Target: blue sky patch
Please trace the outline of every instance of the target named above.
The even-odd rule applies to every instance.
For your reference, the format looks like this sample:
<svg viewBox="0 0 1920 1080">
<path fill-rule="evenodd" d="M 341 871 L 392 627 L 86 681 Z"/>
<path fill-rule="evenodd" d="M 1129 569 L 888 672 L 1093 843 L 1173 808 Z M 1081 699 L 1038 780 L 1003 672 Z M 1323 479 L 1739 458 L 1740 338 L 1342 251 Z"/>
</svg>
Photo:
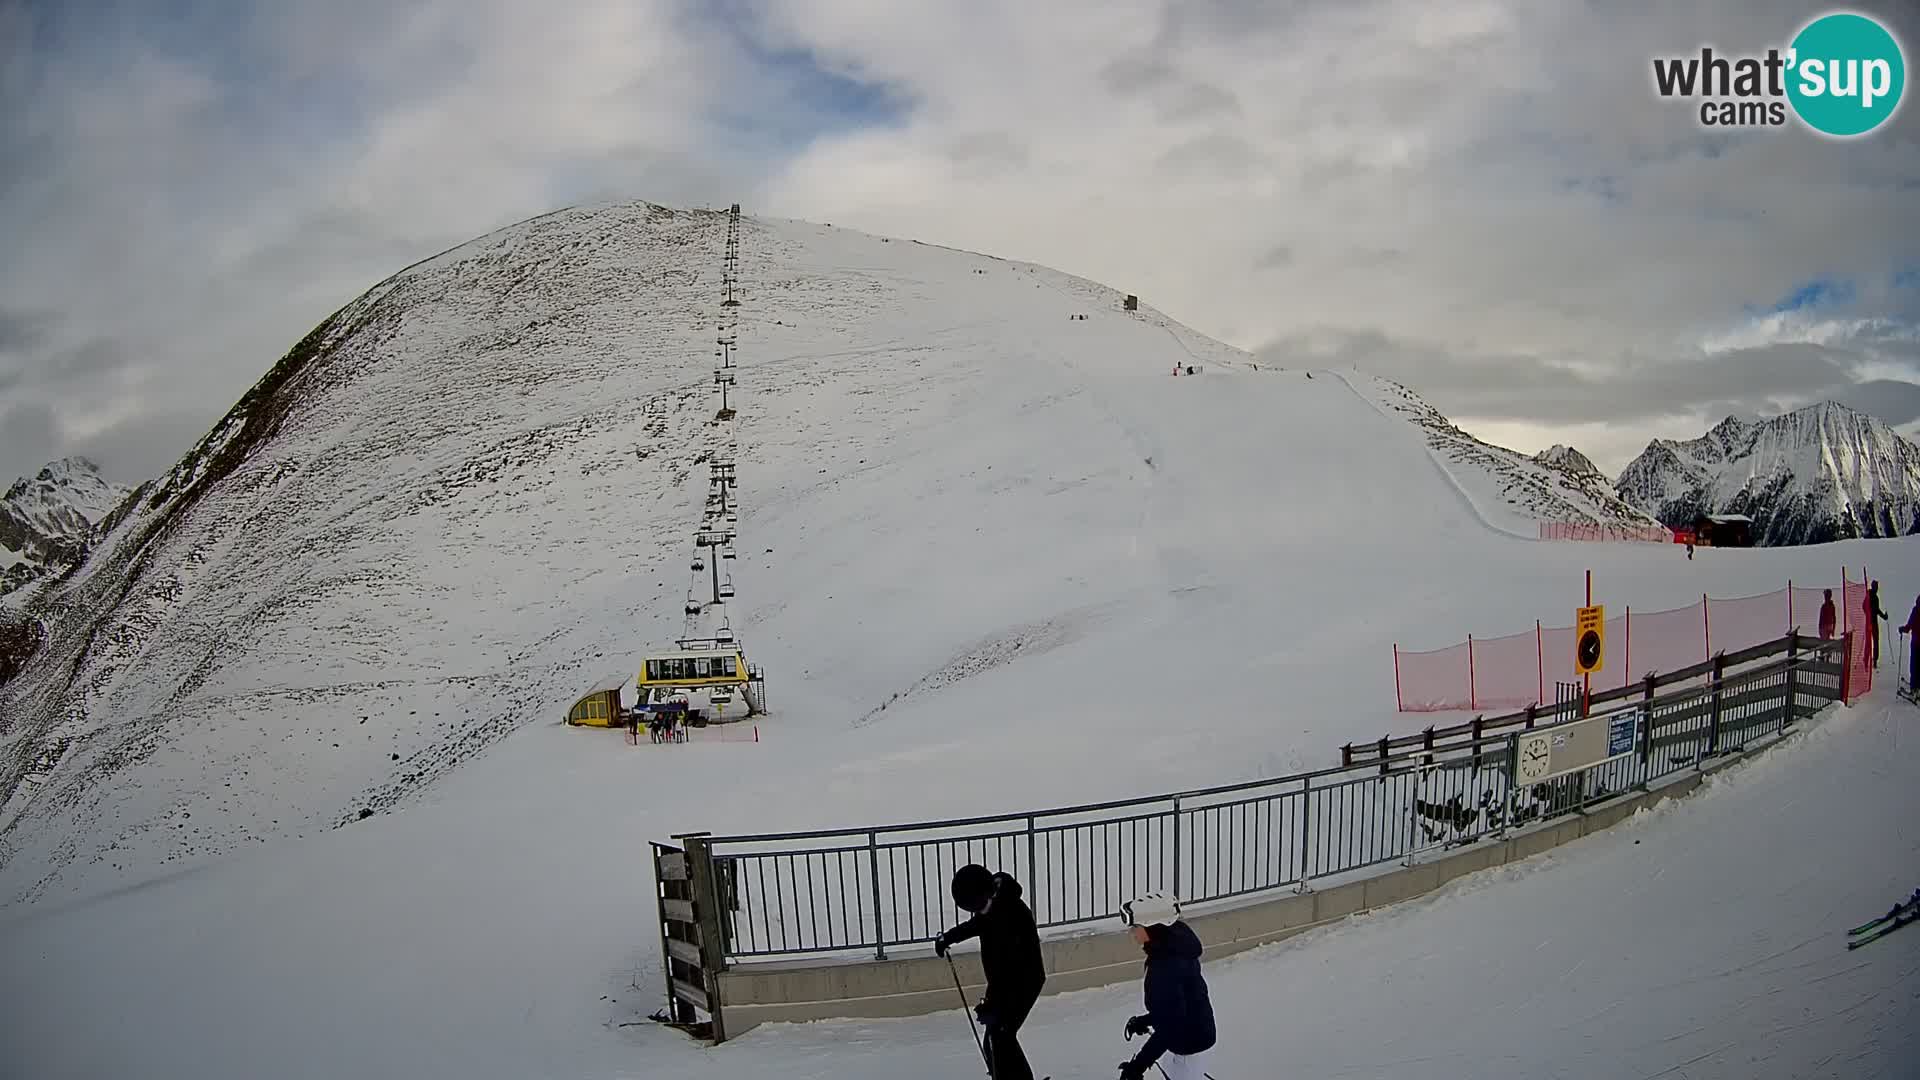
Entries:
<svg viewBox="0 0 1920 1080">
<path fill-rule="evenodd" d="M 896 127 L 904 123 L 913 103 L 896 87 L 830 67 L 810 49 L 770 46 L 752 27 L 754 16 L 741 4 L 722 1 L 701 6 L 699 17 L 720 28 L 753 66 L 756 89 L 771 93 L 746 93 L 738 96 L 739 108 L 724 110 L 712 119 L 735 134 L 767 143 L 774 152 L 797 152 L 818 138 L 865 129 Z"/>
<path fill-rule="evenodd" d="M 1851 280 L 1824 276 L 1811 279 L 1797 286 L 1774 304 L 1770 310 L 1774 312 L 1785 312 L 1838 306 L 1851 302 L 1857 293 Z"/>
</svg>

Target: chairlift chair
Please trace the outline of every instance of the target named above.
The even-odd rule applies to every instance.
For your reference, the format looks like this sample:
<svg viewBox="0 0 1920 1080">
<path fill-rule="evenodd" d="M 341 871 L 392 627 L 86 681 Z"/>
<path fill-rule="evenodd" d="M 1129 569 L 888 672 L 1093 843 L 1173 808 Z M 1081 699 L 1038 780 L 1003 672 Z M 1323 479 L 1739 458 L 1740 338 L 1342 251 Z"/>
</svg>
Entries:
<svg viewBox="0 0 1920 1080">
<path fill-rule="evenodd" d="M 704 560 L 696 554 L 691 564 L 691 569 L 696 572 L 704 570 L 705 566 Z"/>
<path fill-rule="evenodd" d="M 736 595 L 734 586 L 730 578 L 722 583 L 718 591 L 718 595 L 723 599 L 734 597 Z"/>
</svg>

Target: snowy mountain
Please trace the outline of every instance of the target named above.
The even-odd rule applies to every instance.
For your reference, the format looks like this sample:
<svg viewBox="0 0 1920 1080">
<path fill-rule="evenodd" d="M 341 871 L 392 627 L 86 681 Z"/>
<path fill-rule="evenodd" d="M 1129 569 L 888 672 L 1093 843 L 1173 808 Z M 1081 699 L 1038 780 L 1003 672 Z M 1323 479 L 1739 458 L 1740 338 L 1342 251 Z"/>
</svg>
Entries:
<svg viewBox="0 0 1920 1080">
<path fill-rule="evenodd" d="M 506 228 L 401 271 L 342 308 L 282 357 L 191 453 L 102 521 L 89 558 L 33 600 L 47 637 L 0 698 L 0 1031 L 27 1075 L 770 1076 L 871 1078 L 978 1065 L 963 1018 L 768 1027 L 711 1051 L 647 1020 L 664 996 L 646 843 L 679 832 L 849 827 L 1100 801 L 1253 779 L 1332 763 L 1342 742 L 1410 732 L 1432 718 L 1396 715 L 1393 652 L 1570 619 L 1587 569 L 1605 603 L 1653 612 L 1686 595 L 1744 596 L 1836 573 L 1830 549 L 1689 562 L 1668 545 L 1533 543 L 1534 514 L 1613 513 L 1575 474 L 1468 438 L 1400 386 L 1351 370 L 1273 369 L 1102 286 L 1043 267 L 796 221 L 742 218 L 737 309 L 721 307 L 727 214 L 625 204 L 571 209 Z M 1336 924 L 1209 971 L 1229 1022 L 1214 1075 L 1245 1076 L 1285 1059 L 1305 1074 L 1432 1075 L 1434 1052 L 1484 1065 L 1491 1022 L 1549 1002 L 1534 1037 L 1503 1043 L 1495 1073 L 1617 1076 L 1625 1046 L 1638 1076 L 1681 1063 L 1703 1075 L 1751 1075 L 1754 1052 L 1791 1068 L 1848 1057 L 1851 1030 L 1899 1031 L 1897 973 L 1837 956 L 1807 972 L 1758 961 L 1882 896 L 1913 861 L 1907 757 L 1862 782 L 1861 799 L 1789 814 L 1795 878 L 1750 876 L 1782 834 L 1765 816 L 1880 759 L 1891 716 L 1847 709 L 1806 755 L 1721 773 L 1726 791 L 1398 910 Z M 769 682 L 757 738 L 660 746 L 558 722 L 578 695 L 679 635 L 711 459 L 735 446 L 740 538 L 726 617 Z M 1115 1051 L 1138 985 L 1042 1000 L 1028 1029 L 1045 1071 Z M 717 417 L 716 339 L 737 340 L 732 420 Z M 1890 582 L 1920 580 L 1919 542 L 1873 553 Z M 1570 922 L 1567 910 L 1624 875 L 1645 886 Z M 1699 994 L 1760 1004 L 1702 1032 Z M 1514 956 L 1488 1013 L 1484 959 L 1502 948 Z M 1309 1001 L 1291 1027 L 1260 1019 L 1271 1000 Z M 1809 1024 L 1823 1000 L 1886 1002 Z M 1727 917 L 1706 901 L 1729 888 L 1755 902 Z M 1810 1056 L 1768 1043 L 1784 1033 L 1818 1042 Z M 1877 1044 L 1892 1061 L 1913 1041 L 1899 1034 Z M 1408 984 L 1385 977 L 1430 952 Z M 1594 1029 L 1597 1051 L 1563 1034 Z"/>
<path fill-rule="evenodd" d="M 1730 416 L 1699 439 L 1687 441 L 1656 440 L 1624 469 L 1615 487 L 1621 497 L 1671 526 L 1689 523 L 1698 512 L 1744 514 L 1754 519 L 1755 543 L 1766 545 L 1815 544 L 1841 539 L 1898 536 L 1920 531 L 1920 449 L 1871 416 L 1828 401 L 1764 420 L 1748 421 Z"/>
<path fill-rule="evenodd" d="M 1561 444 L 1555 445 L 1534 455 L 1533 460 L 1543 465 L 1561 469 L 1576 475 L 1605 477 L 1600 471 L 1586 456 L 1575 449 Z"/>
<path fill-rule="evenodd" d="M 1125 596 L 1254 596 L 1236 563 L 1341 537 L 1373 515 L 1383 543 L 1416 520 L 1427 537 L 1533 534 L 1532 514 L 1579 520 L 1594 502 L 1566 473 L 1466 438 L 1404 389 L 1360 374 L 1273 369 L 1102 286 L 1040 267 L 806 223 L 746 220 L 748 310 L 735 420 L 717 420 L 711 364 L 728 326 L 719 303 L 725 214 L 636 204 L 568 210 L 527 221 L 422 262 L 376 285 L 299 341 L 192 451 L 104 523 L 93 556 L 50 595 L 26 671 L 0 690 L 0 724 L 15 735 L 4 769 L 0 884 L 29 897 L 65 879 L 114 878 L 350 822 L 392 805 L 676 635 L 692 587 L 686 561 L 717 439 L 739 439 L 743 534 L 731 628 L 773 655 L 774 699 L 804 713 L 891 723 L 917 703 L 946 708 L 1003 666 L 1071 647 L 1130 608 L 1141 626 L 1168 616 Z M 19 778 L 52 747 L 72 748 L 46 788 L 24 790 Z M 1406 468 L 1430 438 L 1453 451 L 1439 470 Z M 1268 460 L 1276 466 L 1252 481 L 1218 470 L 1219 460 Z M 1284 584 L 1295 601 L 1343 585 L 1331 580 Z M 1139 662 L 1109 657 L 1094 663 L 1096 683 Z M 992 522 L 1058 532 L 1043 544 Z M 1221 707 L 1257 708 L 1246 686 Z M 941 581 L 975 582 L 949 597 Z"/>
<path fill-rule="evenodd" d="M 126 498 L 129 490 L 102 479 L 95 464 L 82 457 L 71 457 L 51 463 L 32 478 L 20 478 L 0 501 L 0 594 L 10 594 L 35 581 L 62 573 L 79 559 L 95 526 Z"/>
<path fill-rule="evenodd" d="M 1535 536 L 1539 522 L 1643 526 L 1656 524 L 1650 516 L 1617 496 L 1604 476 L 1578 451 L 1558 445 L 1531 457 L 1483 441 L 1463 431 L 1406 386 L 1373 376 L 1369 393 L 1380 406 L 1403 416 L 1425 431 L 1434 457 L 1489 520 L 1514 535 Z"/>
</svg>

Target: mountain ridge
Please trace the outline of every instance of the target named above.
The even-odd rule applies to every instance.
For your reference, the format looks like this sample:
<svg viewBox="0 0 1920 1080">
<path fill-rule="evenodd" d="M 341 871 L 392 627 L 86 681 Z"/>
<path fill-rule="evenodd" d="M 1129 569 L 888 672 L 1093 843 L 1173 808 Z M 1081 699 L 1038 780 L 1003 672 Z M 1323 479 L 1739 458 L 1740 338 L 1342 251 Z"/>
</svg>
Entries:
<svg viewBox="0 0 1920 1080">
<path fill-rule="evenodd" d="M 1656 439 L 1622 470 L 1613 487 L 1621 498 L 1672 527 L 1689 524 L 1698 513 L 1743 514 L 1753 519 L 1754 543 L 1769 546 L 1823 543 L 1846 539 L 1904 536 L 1920 530 L 1920 448 L 1874 417 L 1835 401 L 1822 401 L 1764 419 L 1744 419 L 1730 414 L 1697 439 L 1683 440 Z"/>
</svg>

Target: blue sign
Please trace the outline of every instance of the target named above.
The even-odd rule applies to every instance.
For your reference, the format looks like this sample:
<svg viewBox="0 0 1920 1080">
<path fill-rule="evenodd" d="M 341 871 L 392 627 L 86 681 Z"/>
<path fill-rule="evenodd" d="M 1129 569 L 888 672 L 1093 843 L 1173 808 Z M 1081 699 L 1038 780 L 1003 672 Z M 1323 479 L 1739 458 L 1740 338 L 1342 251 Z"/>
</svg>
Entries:
<svg viewBox="0 0 1920 1080">
<path fill-rule="evenodd" d="M 1633 752 L 1635 740 L 1637 713 L 1629 711 L 1617 714 L 1610 718 L 1608 733 L 1608 758 Z"/>
</svg>

